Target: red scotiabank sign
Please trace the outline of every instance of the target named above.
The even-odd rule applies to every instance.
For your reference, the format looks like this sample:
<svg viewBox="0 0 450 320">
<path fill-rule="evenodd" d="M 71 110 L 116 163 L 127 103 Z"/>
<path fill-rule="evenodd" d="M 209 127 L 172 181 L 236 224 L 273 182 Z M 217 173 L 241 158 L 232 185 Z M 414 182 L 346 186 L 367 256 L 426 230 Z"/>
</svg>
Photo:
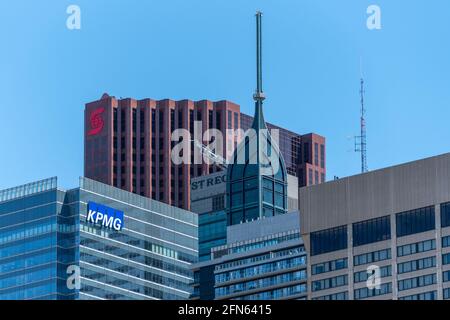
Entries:
<svg viewBox="0 0 450 320">
<path fill-rule="evenodd" d="M 102 130 L 104 126 L 104 121 L 102 117 L 103 112 L 104 114 L 105 109 L 102 107 L 91 112 L 90 117 L 90 129 L 87 134 L 90 136 L 99 134 Z"/>
</svg>

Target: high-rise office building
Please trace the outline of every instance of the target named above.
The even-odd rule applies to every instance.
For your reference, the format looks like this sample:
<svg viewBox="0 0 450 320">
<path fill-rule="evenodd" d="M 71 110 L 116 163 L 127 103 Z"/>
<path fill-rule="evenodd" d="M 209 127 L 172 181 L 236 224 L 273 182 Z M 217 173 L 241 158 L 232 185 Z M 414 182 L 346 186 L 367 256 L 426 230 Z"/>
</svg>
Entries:
<svg viewBox="0 0 450 320">
<path fill-rule="evenodd" d="M 45 299 L 105 299 L 112 300 L 147 299 L 186 299 L 191 297 L 193 276 L 190 266 L 197 261 L 198 252 L 197 235 L 197 215 L 181 209 L 82 177 L 78 188 L 63 191 L 57 184 L 56 177 L 40 181 L 0 191 L 0 300 Z"/>
<path fill-rule="evenodd" d="M 173 144 L 171 140 L 173 129 L 180 128 L 188 129 L 193 140 L 195 121 L 201 121 L 200 134 L 202 135 L 207 129 L 214 128 L 224 131 L 241 129 L 246 130 L 250 128 L 254 118 L 240 112 L 240 105 L 227 101 L 212 102 L 207 100 L 197 101 L 186 100 L 174 101 L 169 99 L 156 101 L 151 99 L 136 100 L 131 98 L 120 99 L 104 94 L 101 99 L 86 104 L 85 115 L 84 176 L 116 187 L 179 207 L 190 209 L 190 179 L 217 171 L 221 169 L 205 163 L 174 165 L 170 158 Z M 279 128 L 279 148 L 285 160 L 287 173 L 298 177 L 300 187 L 325 181 L 326 175 L 325 148 L 325 138 L 315 134 L 300 135 L 268 123 L 268 129 Z M 222 155 L 230 157 L 243 135 L 227 135 L 223 145 Z M 191 160 L 195 146 L 191 145 Z M 209 141 L 202 141 L 206 146 Z"/>
<path fill-rule="evenodd" d="M 193 284 L 194 292 L 192 299 L 211 300 L 221 300 L 225 299 L 234 300 L 265 300 L 292 299 L 305 300 L 307 295 L 307 254 L 300 235 L 299 215 L 297 211 L 282 215 L 274 216 L 246 223 L 228 226 L 226 244 L 217 247 L 212 250 L 212 259 L 192 265 L 194 273 L 194 280 Z"/>
<path fill-rule="evenodd" d="M 333 300 L 356 299 L 432 300 L 437 299 L 450 299 L 450 153 L 404 164 L 301 189 L 299 195 L 299 206 L 301 214 L 301 232 L 308 254 L 308 299 L 324 299 Z"/>
<path fill-rule="evenodd" d="M 206 129 L 217 129 L 224 132 L 227 128 L 239 128 L 239 106 L 231 102 L 225 101 L 213 102 L 205 100 L 194 102 L 189 100 L 175 101 L 166 99 L 158 101 L 150 99 L 137 100 L 133 99 L 117 99 L 106 94 L 99 100 L 86 104 L 85 113 L 85 146 L 84 173 L 86 177 L 141 195 L 179 207 L 188 209 L 190 205 L 190 178 L 214 172 L 219 169 L 215 166 L 209 166 L 203 161 L 199 164 L 187 164 L 175 165 L 171 159 L 171 152 L 175 142 L 172 142 L 172 133 L 175 129 L 182 128 L 190 131 L 191 139 L 195 138 L 195 121 L 202 122 L 198 130 L 201 140 Z M 223 144 L 222 154 L 226 155 L 228 145 L 237 143 L 238 136 L 233 136 Z M 194 144 L 191 144 L 191 159 L 190 163 L 194 163 Z M 200 141 L 206 145 L 210 141 Z"/>
</svg>

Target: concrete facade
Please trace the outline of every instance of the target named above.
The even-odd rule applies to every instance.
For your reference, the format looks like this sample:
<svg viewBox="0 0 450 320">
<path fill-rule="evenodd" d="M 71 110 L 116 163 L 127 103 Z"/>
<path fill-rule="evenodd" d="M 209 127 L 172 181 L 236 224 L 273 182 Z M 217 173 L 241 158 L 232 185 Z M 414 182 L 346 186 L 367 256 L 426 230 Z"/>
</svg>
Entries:
<svg viewBox="0 0 450 320">
<path fill-rule="evenodd" d="M 382 278 L 382 284 L 390 284 L 391 290 L 386 289 L 385 294 L 364 297 L 368 299 L 413 299 L 417 298 L 440 299 L 447 298 L 450 285 L 446 281 L 444 272 L 449 270 L 450 266 L 445 264 L 443 255 L 449 253 L 449 248 L 441 246 L 450 232 L 450 227 L 441 227 L 441 207 L 450 201 L 450 153 L 400 165 L 305 188 L 299 189 L 299 209 L 301 213 L 301 232 L 309 256 L 308 263 L 308 298 L 313 299 L 322 298 L 363 299 L 360 294 L 367 285 L 365 281 L 355 283 L 355 273 L 361 271 L 365 272 L 370 264 L 391 269 L 390 275 Z M 389 216 L 390 230 L 389 239 L 368 243 L 364 245 L 354 246 L 355 238 L 353 234 L 355 223 L 371 221 Z M 319 254 L 312 254 L 313 239 L 310 235 L 337 227 L 347 227 L 347 247 Z M 399 228 L 397 224 L 402 215 L 414 217 L 413 212 L 425 212 L 427 207 L 434 215 L 434 225 L 428 230 L 399 236 Z M 340 259 L 347 259 L 346 267 L 338 270 L 313 274 L 311 268 L 326 262 L 335 261 Z M 390 257 L 373 263 L 368 263 L 355 266 L 356 256 L 369 253 L 371 257 L 378 257 L 382 253 L 373 253 L 381 250 L 390 250 Z M 399 247 L 404 246 L 418 248 L 426 247 L 431 250 L 404 255 L 398 253 Z M 331 288 L 317 290 L 321 285 L 340 281 L 339 276 L 347 276 L 347 281 L 343 281 Z M 414 265 L 417 270 L 409 272 L 400 272 L 399 267 L 404 262 Z M 425 258 L 432 262 L 428 267 L 419 268 Z M 407 225 L 411 226 L 415 224 L 414 220 L 408 220 Z M 409 287 L 410 282 L 419 284 Z M 430 276 L 427 278 L 417 278 L 422 276 Z M 435 243 L 428 248 L 429 243 Z"/>
</svg>

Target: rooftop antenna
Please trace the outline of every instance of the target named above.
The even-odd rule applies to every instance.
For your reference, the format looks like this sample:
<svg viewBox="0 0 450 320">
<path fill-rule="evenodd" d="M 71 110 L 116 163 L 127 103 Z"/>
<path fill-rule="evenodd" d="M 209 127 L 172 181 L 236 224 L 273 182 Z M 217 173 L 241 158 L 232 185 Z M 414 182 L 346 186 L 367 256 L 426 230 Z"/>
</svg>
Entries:
<svg viewBox="0 0 450 320">
<path fill-rule="evenodd" d="M 364 81 L 362 69 L 362 58 L 360 61 L 360 106 L 361 104 L 360 111 L 360 136 L 355 136 L 355 152 L 359 152 L 361 155 L 361 173 L 364 173 L 368 171 L 367 160 L 367 149 L 366 130 L 366 126 L 365 115 L 366 111 L 364 103 L 364 92 L 365 94 L 364 85 Z"/>
</svg>

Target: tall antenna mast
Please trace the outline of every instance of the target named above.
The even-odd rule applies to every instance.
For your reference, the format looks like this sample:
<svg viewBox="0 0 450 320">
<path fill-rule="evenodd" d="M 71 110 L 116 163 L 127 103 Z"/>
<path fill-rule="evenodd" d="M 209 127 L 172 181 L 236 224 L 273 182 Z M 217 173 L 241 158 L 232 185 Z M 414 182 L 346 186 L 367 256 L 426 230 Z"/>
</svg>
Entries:
<svg viewBox="0 0 450 320">
<path fill-rule="evenodd" d="M 364 102 L 364 92 L 365 94 L 364 85 L 364 80 L 362 76 L 362 72 L 361 71 L 360 88 L 360 102 L 361 106 L 360 113 L 361 111 L 360 120 L 360 136 L 355 136 L 355 152 L 360 152 L 361 156 L 361 173 L 364 173 L 368 171 L 367 160 L 367 150 L 366 129 L 365 113 L 366 113 Z"/>
</svg>

